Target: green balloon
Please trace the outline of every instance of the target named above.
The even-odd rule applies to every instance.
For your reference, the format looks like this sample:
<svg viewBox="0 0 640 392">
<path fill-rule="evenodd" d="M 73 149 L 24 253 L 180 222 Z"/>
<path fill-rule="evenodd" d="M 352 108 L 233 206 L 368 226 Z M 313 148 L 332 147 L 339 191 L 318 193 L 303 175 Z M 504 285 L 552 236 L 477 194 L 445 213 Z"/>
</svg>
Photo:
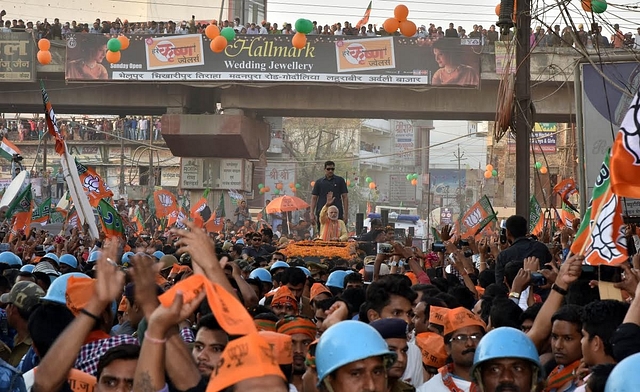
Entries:
<svg viewBox="0 0 640 392">
<path fill-rule="evenodd" d="M 606 11 L 607 7 L 607 5 L 606 1 L 602 0 L 592 0 L 591 3 L 591 8 L 593 13 L 600 14 Z"/>
<path fill-rule="evenodd" d="M 274 192 L 275 195 L 279 195 L 280 194 L 280 190 L 279 189 L 275 189 Z"/>
<path fill-rule="evenodd" d="M 420 176 L 416 173 L 415 172 L 412 176 L 412 179 L 417 180 L 419 177 Z"/>
<path fill-rule="evenodd" d="M 493 177 L 497 177 L 498 173 L 497 170 L 493 169 L 491 173 Z"/>
<path fill-rule="evenodd" d="M 371 183 L 372 182 L 372 178 L 370 177 L 366 177 L 365 181 L 368 183 Z"/>
<path fill-rule="evenodd" d="M 310 34 L 313 30 L 313 22 L 307 19 L 305 21 L 306 24 L 305 29 L 305 34 Z"/>
<path fill-rule="evenodd" d="M 232 41 L 234 38 L 235 40 L 236 33 L 234 29 L 230 27 L 226 27 L 221 30 L 220 35 L 226 38 L 227 40 L 228 41 Z"/>
<path fill-rule="evenodd" d="M 539 169 L 543 166 L 542 165 L 540 162 L 536 162 L 535 164 L 535 168 L 538 169 Z"/>
<path fill-rule="evenodd" d="M 313 24 L 310 20 L 301 18 L 302 19 L 298 19 L 295 23 L 295 31 L 300 33 L 307 34 L 311 33 L 313 30 Z"/>
<path fill-rule="evenodd" d="M 301 187 L 302 186 L 298 183 L 296 183 L 295 186 L 296 189 L 300 189 Z"/>
<path fill-rule="evenodd" d="M 412 174 L 408 174 L 407 173 L 406 178 L 408 181 L 412 180 Z"/>
<path fill-rule="evenodd" d="M 262 189 L 264 186 L 264 184 L 263 183 L 259 183 L 258 185 L 258 189 Z"/>
<path fill-rule="evenodd" d="M 111 38 L 107 43 L 107 49 L 112 52 L 117 52 L 121 50 L 121 43 L 118 39 L 114 38 Z"/>
</svg>

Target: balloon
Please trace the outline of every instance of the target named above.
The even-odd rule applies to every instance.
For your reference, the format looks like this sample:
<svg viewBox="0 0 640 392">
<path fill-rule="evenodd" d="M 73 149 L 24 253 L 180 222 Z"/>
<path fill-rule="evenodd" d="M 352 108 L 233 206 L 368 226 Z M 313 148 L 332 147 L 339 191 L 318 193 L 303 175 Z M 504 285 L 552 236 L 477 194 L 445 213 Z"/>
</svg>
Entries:
<svg viewBox="0 0 640 392">
<path fill-rule="evenodd" d="M 258 186 L 259 190 L 260 189 L 264 188 L 264 184 L 263 183 L 259 183 Z"/>
<path fill-rule="evenodd" d="M 592 1 L 590 0 L 581 0 L 581 6 L 583 10 L 587 12 L 591 12 L 592 10 Z"/>
<path fill-rule="evenodd" d="M 411 21 L 405 20 L 400 23 L 400 31 L 403 36 L 408 37 L 412 37 L 416 34 L 417 30 L 415 23 Z"/>
<path fill-rule="evenodd" d="M 43 38 L 38 41 L 38 46 L 39 50 L 44 51 L 49 51 L 51 46 L 51 44 L 49 40 L 45 38 Z"/>
<path fill-rule="evenodd" d="M 412 180 L 412 174 L 407 174 L 406 177 L 407 180 L 410 181 Z"/>
<path fill-rule="evenodd" d="M 301 188 L 301 186 L 298 182 L 297 184 L 296 182 L 295 187 L 297 189 Z"/>
<path fill-rule="evenodd" d="M 130 42 L 129 38 L 123 35 L 121 35 L 117 37 L 118 41 L 120 41 L 121 45 L 121 49 L 119 50 L 125 50 L 129 47 L 130 43 Z"/>
<path fill-rule="evenodd" d="M 419 177 L 420 176 L 416 173 L 415 172 L 412 176 L 412 179 L 417 180 Z"/>
<path fill-rule="evenodd" d="M 307 42 L 307 39 L 305 34 L 298 32 L 293 37 L 291 43 L 292 41 L 292 46 L 297 49 L 302 49 L 306 46 Z"/>
<path fill-rule="evenodd" d="M 365 181 L 368 183 L 371 183 L 373 181 L 371 177 L 366 177 Z"/>
<path fill-rule="evenodd" d="M 600 14 L 606 11 L 607 7 L 607 4 L 605 0 L 592 0 L 591 2 L 591 6 L 593 13 Z"/>
<path fill-rule="evenodd" d="M 222 29 L 220 33 L 227 41 L 232 41 L 234 38 L 235 40 L 236 33 L 234 29 L 230 27 L 226 27 Z"/>
<path fill-rule="evenodd" d="M 291 188 L 291 191 L 294 193 L 298 192 L 296 191 L 298 190 L 294 187 L 295 188 Z"/>
<path fill-rule="evenodd" d="M 45 65 L 49 64 L 51 62 L 52 58 L 51 52 L 47 50 L 46 51 L 42 50 L 39 50 L 37 54 L 37 59 L 40 64 Z"/>
<path fill-rule="evenodd" d="M 295 31 L 304 34 L 308 34 L 312 32 L 313 30 L 313 24 L 310 20 L 300 18 L 302 19 L 298 19 L 295 23 Z"/>
<path fill-rule="evenodd" d="M 497 169 L 496 171 L 495 169 L 491 171 L 491 175 L 494 177 L 497 177 L 498 174 Z"/>
<path fill-rule="evenodd" d="M 416 179 L 412 179 L 411 182 L 412 185 L 415 186 L 417 185 L 417 181 Z"/>
<path fill-rule="evenodd" d="M 311 181 L 310 185 L 312 186 L 310 187 L 314 187 L 315 185 L 315 181 Z"/>
<path fill-rule="evenodd" d="M 394 18 L 401 22 L 406 21 L 409 13 L 408 7 L 404 5 L 400 4 L 395 7 L 394 12 Z"/>
<path fill-rule="evenodd" d="M 400 25 L 400 22 L 396 19 L 392 18 L 388 18 L 384 23 L 383 26 L 384 30 L 388 33 L 391 34 L 395 33 L 398 29 Z"/>
<path fill-rule="evenodd" d="M 121 49 L 122 45 L 120 41 L 116 38 L 112 38 L 108 40 L 107 45 L 107 49 L 112 52 L 119 52 Z"/>
<path fill-rule="evenodd" d="M 216 37 L 220 35 L 220 31 L 218 27 L 218 26 L 211 24 L 206 27 L 205 32 L 206 37 L 212 40 Z"/>
<path fill-rule="evenodd" d="M 270 192 L 271 190 L 269 186 L 266 186 L 265 188 L 265 192 Z"/>
<path fill-rule="evenodd" d="M 118 52 L 108 51 L 106 53 L 106 58 L 109 63 L 117 63 L 120 61 L 121 57 L 121 52 L 117 51 Z"/>
<path fill-rule="evenodd" d="M 215 37 L 210 43 L 210 49 L 215 53 L 219 53 L 223 52 L 226 48 L 228 44 L 228 43 L 227 39 L 223 36 L 219 36 Z"/>
<path fill-rule="evenodd" d="M 276 189 L 278 190 L 282 190 L 283 188 L 283 184 L 281 183 L 277 183 L 276 185 Z"/>
<path fill-rule="evenodd" d="M 277 188 L 274 192 L 275 195 L 279 195 L 280 194 L 280 190 L 278 189 Z"/>
<path fill-rule="evenodd" d="M 486 171 L 492 171 L 494 169 L 493 165 L 489 164 L 487 164 L 486 167 Z"/>
<path fill-rule="evenodd" d="M 376 184 L 374 182 L 370 182 L 369 184 L 369 188 L 373 190 L 374 189 L 376 188 Z"/>
<path fill-rule="evenodd" d="M 265 193 L 261 190 L 260 189 L 259 194 L 263 195 L 261 194 L 263 194 Z"/>
<path fill-rule="evenodd" d="M 349 186 L 351 185 L 351 181 L 350 180 L 346 180 L 346 185 Z"/>
<path fill-rule="evenodd" d="M 287 185 L 291 188 L 294 188 L 295 187 L 295 183 L 292 182 Z"/>
<path fill-rule="evenodd" d="M 535 165 L 534 165 L 536 169 L 540 169 L 542 166 L 543 165 L 539 162 L 535 162 Z"/>
<path fill-rule="evenodd" d="M 547 174 L 548 170 L 547 167 L 543 167 L 540 169 L 540 173 L 543 174 Z"/>
<path fill-rule="evenodd" d="M 484 172 L 484 178 L 487 179 L 491 178 L 492 176 L 492 172 L 487 170 L 487 171 Z"/>
</svg>

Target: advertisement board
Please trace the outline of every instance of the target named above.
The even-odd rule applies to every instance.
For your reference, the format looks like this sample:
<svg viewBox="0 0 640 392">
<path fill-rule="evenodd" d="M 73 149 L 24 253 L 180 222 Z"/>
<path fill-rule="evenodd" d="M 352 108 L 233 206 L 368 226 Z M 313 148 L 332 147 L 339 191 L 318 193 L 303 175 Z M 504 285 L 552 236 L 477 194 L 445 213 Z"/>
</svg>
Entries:
<svg viewBox="0 0 640 392">
<path fill-rule="evenodd" d="M 535 123 L 533 131 L 531 135 L 530 144 L 530 149 L 536 153 L 556 153 L 557 149 L 556 143 L 557 141 L 557 123 Z M 509 132 L 507 141 L 508 143 L 508 151 L 511 153 L 515 153 L 516 149 L 516 141 L 512 132 Z"/>
<path fill-rule="evenodd" d="M 394 160 L 396 165 L 407 166 L 415 166 L 416 146 L 415 133 L 415 129 L 411 121 L 405 120 L 391 120 L 392 130 L 394 136 L 393 143 Z"/>
<path fill-rule="evenodd" d="M 119 63 L 109 64 L 105 58 L 108 36 L 87 34 L 73 36 L 67 41 L 66 80 L 82 82 L 111 80 L 122 81 L 178 83 L 183 82 L 198 82 L 281 83 L 285 82 L 308 83 L 385 84 L 479 87 L 480 51 L 474 52 L 474 42 L 450 38 L 432 40 L 423 38 L 384 37 L 307 36 L 307 45 L 299 50 L 291 45 L 291 35 L 238 35 L 220 54 L 210 51 L 210 40 L 198 34 L 165 36 L 132 36 L 129 47 L 121 52 Z"/>
<path fill-rule="evenodd" d="M 245 191 L 251 190 L 251 184 L 253 177 L 253 164 L 243 159 L 191 158 L 182 158 L 181 162 L 180 177 L 180 187 L 183 189 L 203 189 L 207 188 L 214 189 Z"/>
<path fill-rule="evenodd" d="M 267 165 L 265 169 L 265 179 L 264 183 L 265 187 L 269 187 L 270 191 L 265 196 L 266 199 L 271 199 L 278 196 L 275 192 L 278 183 L 283 184 L 281 194 L 293 195 L 288 185 L 293 182 L 295 185 L 296 181 L 296 170 L 297 164 L 290 162 L 277 162 L 267 161 Z"/>
<path fill-rule="evenodd" d="M 30 82 L 35 81 L 36 77 L 35 62 L 36 45 L 30 34 L 26 33 L 0 33 L 0 82 Z"/>
</svg>

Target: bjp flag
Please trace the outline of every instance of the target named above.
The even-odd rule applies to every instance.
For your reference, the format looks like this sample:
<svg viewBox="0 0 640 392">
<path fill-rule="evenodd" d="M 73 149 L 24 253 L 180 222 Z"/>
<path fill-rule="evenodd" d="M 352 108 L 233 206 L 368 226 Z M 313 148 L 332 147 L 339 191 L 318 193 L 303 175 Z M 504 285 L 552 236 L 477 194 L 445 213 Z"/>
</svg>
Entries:
<svg viewBox="0 0 640 392">
<path fill-rule="evenodd" d="M 496 215 L 487 196 L 485 195 L 479 200 L 466 212 L 461 221 L 461 234 L 465 234 L 475 236 L 479 234 L 492 220 L 496 219 Z"/>
<path fill-rule="evenodd" d="M 173 213 L 178 211 L 178 207 L 177 200 L 175 195 L 166 190 L 158 190 L 154 192 L 154 200 L 156 212 L 156 217 L 159 219 L 166 219 L 172 215 Z"/>
<path fill-rule="evenodd" d="M 554 188 L 554 192 L 559 194 L 564 204 L 565 204 L 572 210 L 577 212 L 577 210 L 569 200 L 569 198 L 578 193 L 578 189 L 574 180 L 570 178 L 564 180 L 557 184 Z"/>
<path fill-rule="evenodd" d="M 637 182 L 640 177 L 640 130 L 638 125 L 640 120 L 640 98 L 636 92 L 629 109 L 623 120 L 615 139 L 611 153 L 611 189 L 614 194 L 623 197 L 640 198 L 640 187 Z"/>
<path fill-rule="evenodd" d="M 545 219 L 544 214 L 540 205 L 535 196 L 531 196 L 530 203 L 529 229 L 529 232 L 539 237 L 544 228 L 545 223 Z"/>
<path fill-rule="evenodd" d="M 113 193 L 103 179 L 98 175 L 94 169 L 83 165 L 76 158 L 75 163 L 83 189 L 89 200 L 90 205 L 95 208 L 99 206 L 100 200 L 113 197 Z"/>
<path fill-rule="evenodd" d="M 192 218 L 197 225 L 202 228 L 207 221 L 211 218 L 212 214 L 211 210 L 209 206 L 205 197 L 202 197 L 198 202 L 191 207 L 190 212 Z"/>
</svg>

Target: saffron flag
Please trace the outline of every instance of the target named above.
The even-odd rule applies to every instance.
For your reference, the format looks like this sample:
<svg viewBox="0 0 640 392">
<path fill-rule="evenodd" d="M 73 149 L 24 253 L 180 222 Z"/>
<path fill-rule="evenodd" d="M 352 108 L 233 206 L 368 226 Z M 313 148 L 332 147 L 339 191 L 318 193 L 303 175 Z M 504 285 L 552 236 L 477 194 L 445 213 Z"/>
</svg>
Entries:
<svg viewBox="0 0 640 392">
<path fill-rule="evenodd" d="M 475 236 L 479 234 L 491 221 L 496 219 L 496 214 L 487 196 L 484 195 L 466 212 L 461 221 L 461 229 L 460 234 L 465 234 Z"/>
<path fill-rule="evenodd" d="M 29 212 L 29 216 L 31 215 L 32 205 L 32 187 L 30 182 L 21 193 L 10 203 L 6 212 L 6 217 L 11 218 L 15 214 L 23 212 Z"/>
<path fill-rule="evenodd" d="M 0 145 L 0 155 L 6 159 L 10 161 L 12 161 L 15 154 L 21 154 L 21 150 L 6 138 L 4 136 Z"/>
<path fill-rule="evenodd" d="M 363 17 L 356 25 L 356 30 L 360 30 L 360 28 L 368 23 L 370 16 L 372 8 L 372 2 L 371 0 L 365 12 Z"/>
<path fill-rule="evenodd" d="M 529 229 L 530 233 L 540 237 L 545 225 L 545 219 L 544 214 L 540 205 L 535 196 L 531 196 L 530 203 Z"/>
<path fill-rule="evenodd" d="M 104 232 L 107 238 L 116 237 L 122 237 L 124 234 L 124 226 L 120 214 L 116 211 L 114 207 L 104 200 L 101 200 L 97 207 L 98 214 L 102 223 L 103 232 Z"/>
<path fill-rule="evenodd" d="M 50 217 L 51 209 L 51 196 L 45 200 L 33 210 L 32 214 L 31 221 L 40 223 L 41 225 L 45 225 L 48 221 Z"/>
<path fill-rule="evenodd" d="M 68 212 L 67 210 L 56 207 L 53 211 L 50 212 L 50 223 L 61 223 L 65 222 Z"/>
<path fill-rule="evenodd" d="M 13 218 L 13 222 L 9 241 L 13 240 L 14 236 L 23 234 L 28 237 L 31 227 L 31 219 L 32 213 L 30 209 L 28 211 L 24 211 L 16 212 Z"/>
<path fill-rule="evenodd" d="M 564 204 L 565 204 L 573 211 L 577 212 L 576 208 L 569 200 L 569 198 L 578 193 L 577 187 L 575 181 L 570 178 L 564 180 L 557 184 L 554 188 L 554 192 L 559 194 Z"/>
<path fill-rule="evenodd" d="M 593 195 L 571 248 L 571 252 L 577 254 L 584 254 L 586 263 L 593 265 L 603 264 L 616 265 L 628 261 L 628 253 L 626 244 L 625 229 L 622 214 L 621 197 L 612 192 L 611 185 L 611 178 L 612 172 L 609 167 L 610 157 L 607 153 L 593 190 Z"/>
<path fill-rule="evenodd" d="M 640 98 L 636 92 L 629 109 L 623 120 L 614 142 L 611 153 L 611 180 L 610 178 L 612 192 L 619 196 L 623 197 L 640 198 L 640 188 L 638 181 L 640 178 L 640 131 L 639 127 L 640 115 Z"/>
<path fill-rule="evenodd" d="M 211 218 L 212 214 L 211 210 L 208 205 L 205 197 L 202 197 L 195 205 L 191 207 L 190 212 L 191 216 L 193 220 L 198 226 L 198 227 L 202 228 L 207 221 Z"/>
<path fill-rule="evenodd" d="M 135 210 L 135 214 L 132 220 L 133 223 L 135 223 L 136 229 L 137 234 L 141 234 L 144 230 L 144 220 L 140 212 L 139 208 Z"/>
<path fill-rule="evenodd" d="M 43 82 L 41 80 L 41 87 L 44 106 L 45 112 L 45 117 L 49 133 L 55 140 L 55 150 L 58 154 L 62 155 L 66 150 L 64 142 L 57 125 L 56 117 L 51 104 Z"/>
<path fill-rule="evenodd" d="M 178 208 L 176 196 L 166 190 L 158 190 L 154 192 L 154 201 L 156 212 L 156 217 L 159 219 L 170 217 L 173 213 L 178 211 Z"/>
<path fill-rule="evenodd" d="M 84 192 L 87 196 L 90 204 L 93 208 L 97 207 L 102 199 L 113 197 L 113 193 L 103 179 L 98 175 L 94 169 L 83 165 L 76 158 L 75 163 Z"/>
<path fill-rule="evenodd" d="M 184 228 L 183 220 L 187 218 L 187 214 L 184 208 L 180 206 L 180 209 L 177 209 L 172 212 L 171 213 L 168 217 L 168 226 L 172 226 L 174 225 L 180 228 Z"/>
<path fill-rule="evenodd" d="M 561 228 L 567 227 L 573 230 L 573 221 L 576 217 L 572 209 L 564 203 L 563 203 L 560 212 L 557 211 L 559 210 L 555 210 L 556 216 L 556 221 L 558 228 L 563 229 Z"/>
<path fill-rule="evenodd" d="M 75 227 L 79 229 L 82 229 L 82 225 L 80 219 L 76 210 L 73 206 L 66 216 L 66 226 L 71 228 Z"/>
</svg>

